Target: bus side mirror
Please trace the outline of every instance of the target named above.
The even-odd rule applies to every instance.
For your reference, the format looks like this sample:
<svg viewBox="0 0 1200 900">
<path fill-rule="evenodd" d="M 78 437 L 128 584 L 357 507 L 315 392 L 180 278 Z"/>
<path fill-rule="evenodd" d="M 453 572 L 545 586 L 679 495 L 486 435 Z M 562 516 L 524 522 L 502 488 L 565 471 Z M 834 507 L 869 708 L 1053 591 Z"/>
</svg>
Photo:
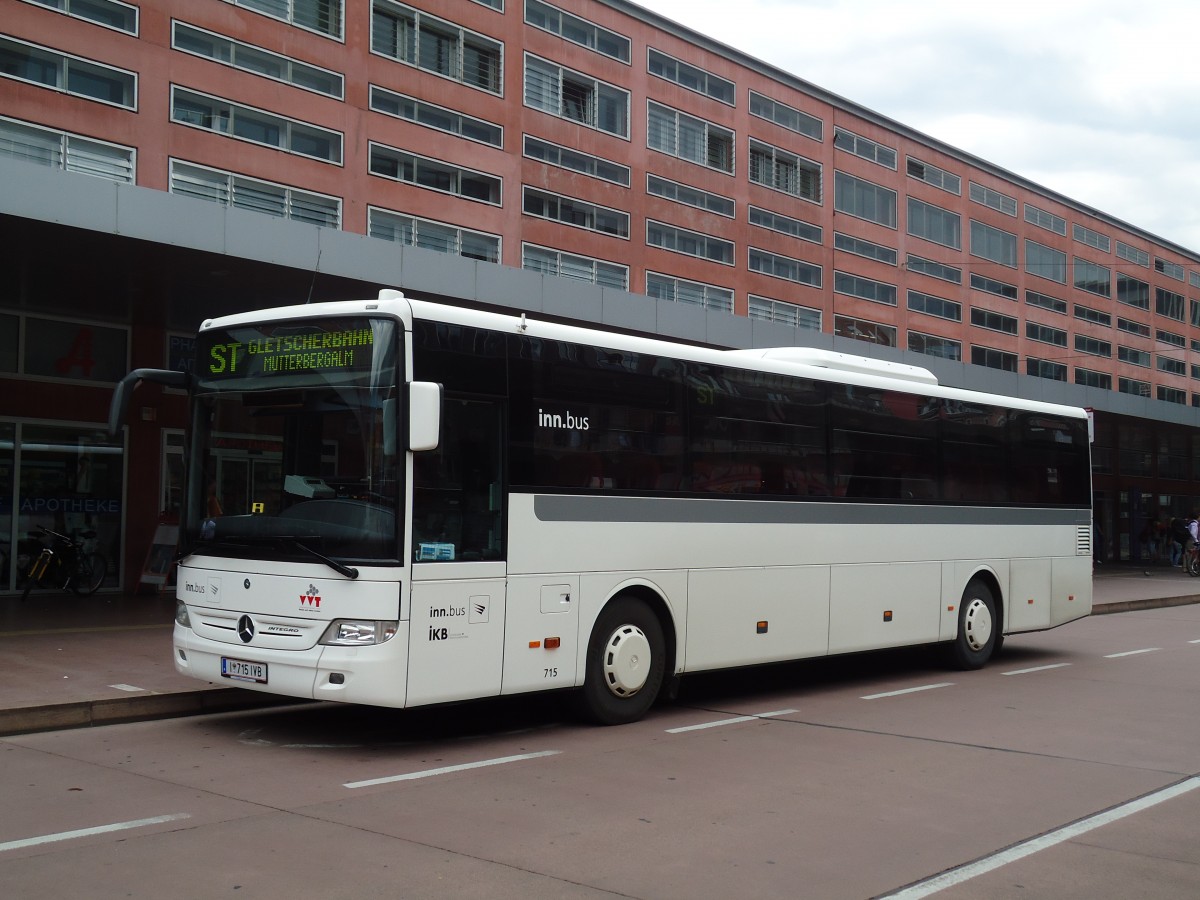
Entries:
<svg viewBox="0 0 1200 900">
<path fill-rule="evenodd" d="M 409 428 L 408 433 L 409 449 L 413 451 L 435 450 L 439 446 L 442 402 L 442 387 L 439 383 L 423 382 L 413 382 L 408 385 Z"/>
</svg>

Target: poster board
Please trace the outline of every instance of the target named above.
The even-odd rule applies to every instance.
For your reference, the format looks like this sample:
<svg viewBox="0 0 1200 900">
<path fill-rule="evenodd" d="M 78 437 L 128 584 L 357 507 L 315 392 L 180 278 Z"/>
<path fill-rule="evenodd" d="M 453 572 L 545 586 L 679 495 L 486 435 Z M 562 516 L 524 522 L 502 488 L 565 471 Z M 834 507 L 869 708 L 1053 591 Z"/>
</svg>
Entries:
<svg viewBox="0 0 1200 900">
<path fill-rule="evenodd" d="M 146 585 L 161 593 L 168 590 L 173 579 L 173 571 L 179 528 L 177 524 L 160 523 L 157 527 L 144 563 L 138 584 L 139 591 Z"/>
</svg>

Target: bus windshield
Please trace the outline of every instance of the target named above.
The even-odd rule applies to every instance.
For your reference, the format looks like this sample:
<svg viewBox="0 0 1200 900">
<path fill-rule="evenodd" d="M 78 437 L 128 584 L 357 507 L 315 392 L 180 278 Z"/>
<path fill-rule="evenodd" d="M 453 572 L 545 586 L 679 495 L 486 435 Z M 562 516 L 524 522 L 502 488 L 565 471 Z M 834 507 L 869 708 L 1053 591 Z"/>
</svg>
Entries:
<svg viewBox="0 0 1200 900">
<path fill-rule="evenodd" d="M 186 550 L 224 555 L 296 559 L 320 555 L 347 561 L 394 563 L 399 560 L 403 459 L 397 450 L 399 330 L 391 320 L 359 318 L 289 320 L 201 332 L 198 342 L 187 503 L 184 526 Z"/>
</svg>

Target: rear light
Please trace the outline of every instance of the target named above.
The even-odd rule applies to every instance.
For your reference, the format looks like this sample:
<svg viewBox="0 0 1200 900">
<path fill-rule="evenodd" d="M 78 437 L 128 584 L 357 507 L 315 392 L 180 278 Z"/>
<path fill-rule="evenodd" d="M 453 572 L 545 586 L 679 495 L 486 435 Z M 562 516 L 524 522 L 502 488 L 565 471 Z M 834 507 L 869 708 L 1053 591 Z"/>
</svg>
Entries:
<svg viewBox="0 0 1200 900">
<path fill-rule="evenodd" d="M 348 620 L 341 619 L 331 622 L 318 643 L 329 646 L 367 646 L 385 643 L 396 634 L 398 623 L 394 621 Z"/>
<path fill-rule="evenodd" d="M 186 628 L 190 628 L 190 619 L 187 606 L 185 602 L 181 600 L 177 600 L 175 615 L 175 619 L 176 623 Z"/>
</svg>

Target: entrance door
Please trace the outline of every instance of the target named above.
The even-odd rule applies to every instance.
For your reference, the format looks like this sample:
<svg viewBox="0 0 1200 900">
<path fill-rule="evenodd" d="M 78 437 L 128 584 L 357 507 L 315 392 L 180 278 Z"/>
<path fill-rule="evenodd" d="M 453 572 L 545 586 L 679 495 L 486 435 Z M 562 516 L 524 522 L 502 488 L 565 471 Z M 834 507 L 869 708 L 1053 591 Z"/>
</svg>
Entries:
<svg viewBox="0 0 1200 900">
<path fill-rule="evenodd" d="M 498 402 L 448 394 L 443 404 L 442 433 L 438 449 L 414 455 L 412 553 L 413 566 L 408 703 L 412 705 L 500 694 L 506 586 L 503 463 L 503 406 Z"/>
</svg>

